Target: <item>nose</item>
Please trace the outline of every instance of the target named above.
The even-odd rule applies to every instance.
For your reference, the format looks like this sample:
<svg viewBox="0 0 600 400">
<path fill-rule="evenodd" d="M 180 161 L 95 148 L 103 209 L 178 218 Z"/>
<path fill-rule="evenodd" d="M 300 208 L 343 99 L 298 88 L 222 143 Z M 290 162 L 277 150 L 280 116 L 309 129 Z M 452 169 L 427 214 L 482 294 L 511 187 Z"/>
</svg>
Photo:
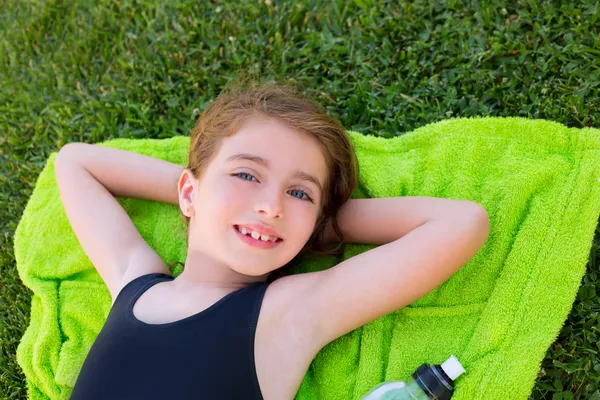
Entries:
<svg viewBox="0 0 600 400">
<path fill-rule="evenodd" d="M 265 189 L 261 198 L 257 201 L 256 206 L 256 212 L 268 218 L 283 218 L 283 200 L 279 188 L 273 188 L 269 190 Z"/>
</svg>

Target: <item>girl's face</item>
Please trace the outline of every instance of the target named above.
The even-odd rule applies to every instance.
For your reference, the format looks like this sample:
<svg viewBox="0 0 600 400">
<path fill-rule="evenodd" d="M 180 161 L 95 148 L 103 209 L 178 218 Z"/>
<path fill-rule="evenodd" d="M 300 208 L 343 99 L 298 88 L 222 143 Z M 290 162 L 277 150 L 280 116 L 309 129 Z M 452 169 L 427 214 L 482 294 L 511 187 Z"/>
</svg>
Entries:
<svg viewBox="0 0 600 400">
<path fill-rule="evenodd" d="M 327 173 L 326 163 L 319 141 L 305 134 L 294 130 L 276 119 L 254 116 L 246 122 L 236 134 L 224 139 L 218 152 L 207 168 L 199 181 L 194 181 L 193 215 L 190 221 L 189 250 L 198 251 L 244 275 L 257 276 L 266 274 L 284 265 L 293 259 L 305 245 L 315 228 Z M 261 227 L 272 232 L 267 241 L 250 236 L 252 231 L 262 234 Z M 243 227 L 247 228 L 247 236 L 238 231 Z"/>
</svg>

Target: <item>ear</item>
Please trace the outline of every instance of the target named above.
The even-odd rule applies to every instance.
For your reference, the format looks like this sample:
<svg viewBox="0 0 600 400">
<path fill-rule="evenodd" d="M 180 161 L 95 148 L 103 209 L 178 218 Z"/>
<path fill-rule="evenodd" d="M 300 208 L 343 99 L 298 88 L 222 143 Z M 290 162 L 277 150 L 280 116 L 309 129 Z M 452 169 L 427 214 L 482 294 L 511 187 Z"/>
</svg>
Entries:
<svg viewBox="0 0 600 400">
<path fill-rule="evenodd" d="M 195 207 L 194 198 L 196 190 L 197 182 L 191 170 L 185 168 L 182 172 L 179 179 L 177 187 L 179 196 L 179 202 L 180 208 L 183 214 L 189 217 L 195 215 Z"/>
</svg>

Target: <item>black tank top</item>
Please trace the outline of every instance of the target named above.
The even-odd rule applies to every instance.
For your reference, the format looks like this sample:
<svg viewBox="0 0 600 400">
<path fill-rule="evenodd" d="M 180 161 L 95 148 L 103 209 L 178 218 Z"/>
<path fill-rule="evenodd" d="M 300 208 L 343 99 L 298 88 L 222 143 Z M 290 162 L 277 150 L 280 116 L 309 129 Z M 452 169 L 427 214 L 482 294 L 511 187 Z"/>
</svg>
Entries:
<svg viewBox="0 0 600 400">
<path fill-rule="evenodd" d="M 203 311 L 178 321 L 162 324 L 147 324 L 134 317 L 133 308 L 136 301 L 147 289 L 160 282 L 174 279 L 170 274 L 152 273 L 138 277 L 122 288 L 110 311 L 106 321 L 85 359 L 70 398 L 74 400 L 195 399 L 263 399 L 256 374 L 254 351 L 255 332 L 262 301 L 269 283 L 255 283 L 230 293 Z"/>
</svg>

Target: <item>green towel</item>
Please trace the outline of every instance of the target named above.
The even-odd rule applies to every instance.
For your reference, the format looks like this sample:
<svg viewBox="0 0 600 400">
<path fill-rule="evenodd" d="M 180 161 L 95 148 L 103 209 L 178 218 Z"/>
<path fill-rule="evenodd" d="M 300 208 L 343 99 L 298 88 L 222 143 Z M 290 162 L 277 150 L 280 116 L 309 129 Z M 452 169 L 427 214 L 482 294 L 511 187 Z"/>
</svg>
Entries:
<svg viewBox="0 0 600 400">
<path fill-rule="evenodd" d="M 595 128 L 575 129 L 544 120 L 489 117 L 452 119 L 434 123 L 390 140 L 351 132 L 360 165 L 360 184 L 353 197 L 426 196 L 476 201 L 487 209 L 491 226 L 489 238 L 480 251 L 446 283 L 413 304 L 374 321 L 328 344 L 314 359 L 300 387 L 297 399 L 357 399 L 383 380 L 406 379 L 422 363 L 441 363 L 454 353 L 468 371 L 457 381 L 454 399 L 527 399 L 548 346 L 553 343 L 572 306 L 586 265 L 600 211 L 600 134 Z M 17 351 L 18 362 L 26 374 L 30 399 L 67 399 L 86 355 L 110 310 L 110 294 L 72 232 L 61 202 L 53 171 L 54 152 L 40 175 L 15 234 L 15 254 L 20 278 L 34 293 L 31 306 L 31 321 Z M 143 200 L 118 198 L 143 236 L 167 263 L 184 259 L 187 249 L 183 237 L 175 234 L 183 226 L 176 205 Z M 157 157 L 185 166 L 190 137 L 174 137 L 169 139 L 115 140 L 101 144 Z M 298 273 L 325 269 L 340 261 L 331 255 L 303 260 Z M 344 259 L 367 250 L 373 245 L 346 245 Z"/>
</svg>

